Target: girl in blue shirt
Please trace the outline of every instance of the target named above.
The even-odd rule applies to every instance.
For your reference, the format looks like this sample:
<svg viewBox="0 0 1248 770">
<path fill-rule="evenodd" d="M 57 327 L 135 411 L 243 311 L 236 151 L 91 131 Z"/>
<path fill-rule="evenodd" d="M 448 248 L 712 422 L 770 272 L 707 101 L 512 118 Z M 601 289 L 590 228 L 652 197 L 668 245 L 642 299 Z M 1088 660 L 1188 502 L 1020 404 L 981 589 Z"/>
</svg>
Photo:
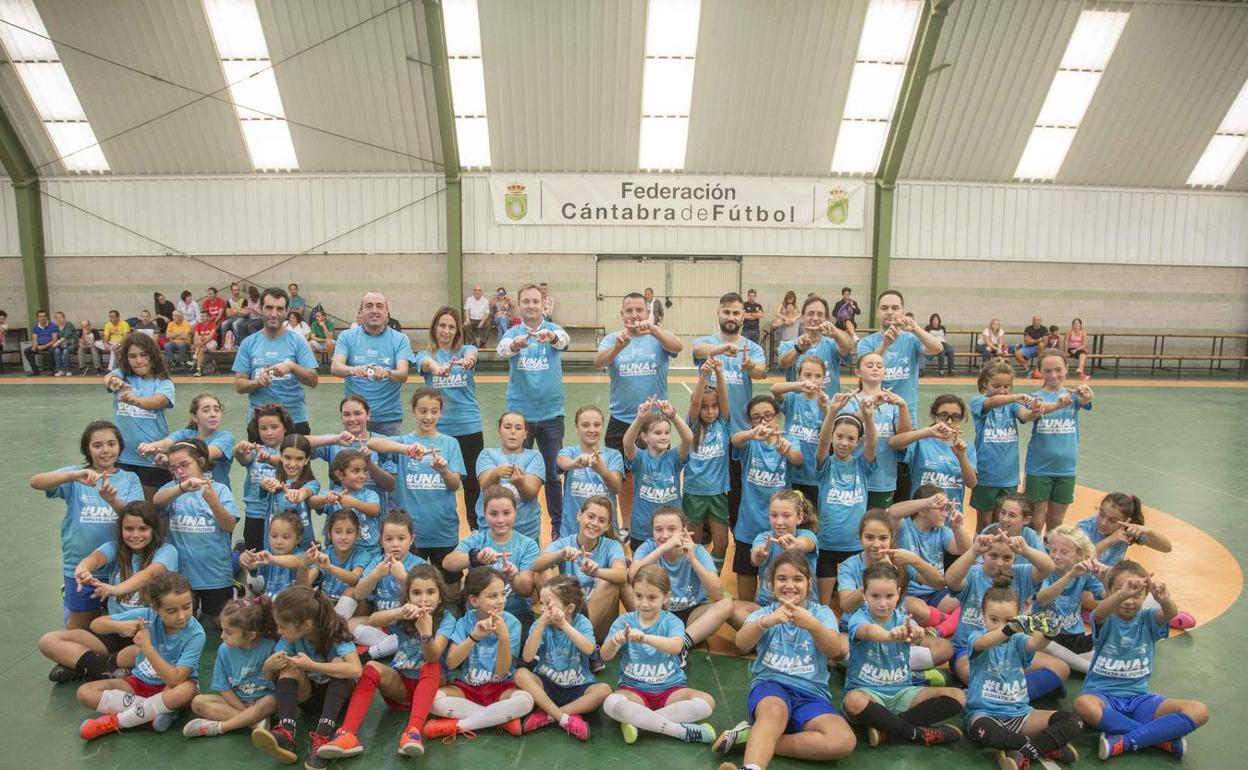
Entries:
<svg viewBox="0 0 1248 770">
<path fill-rule="evenodd" d="M 954 504 L 958 512 L 962 512 L 966 488 L 975 488 L 978 483 L 975 448 L 961 437 L 961 423 L 966 417 L 966 405 L 960 397 L 953 394 L 942 394 L 934 399 L 930 408 L 932 425 L 894 437 L 889 444 L 896 449 L 907 448 L 906 459 L 910 467 L 911 495 L 915 495 L 920 486 L 928 484 L 938 487 Z"/>
<path fill-rule="evenodd" d="M 814 505 L 818 502 L 816 456 L 821 425 L 830 401 L 823 387 L 828 365 L 818 356 L 811 356 L 802 360 L 798 367 L 797 381 L 776 383 L 770 387 L 771 396 L 780 402 L 780 411 L 784 418 L 785 436 L 803 455 L 803 463 L 789 467 L 790 487 L 802 494 Z"/>
<path fill-rule="evenodd" d="M 393 455 L 383 456 L 367 449 L 367 443 L 374 435 L 383 436 L 369 431 L 368 426 L 372 418 L 369 403 L 360 395 L 348 394 L 340 401 L 339 410 L 343 430 L 336 434 L 312 435 L 308 437 L 313 450 L 313 457 L 331 465 L 338 454 L 347 449 L 363 452 L 367 459 L 367 476 L 365 487 L 378 495 L 383 511 L 394 507 L 397 463 Z"/>
<path fill-rule="evenodd" d="M 859 356 L 857 367 L 859 379 L 859 388 L 840 411 L 852 414 L 858 413 L 862 404 L 869 401 L 872 405 L 876 432 L 876 467 L 868 477 L 867 508 L 887 508 L 893 501 L 897 486 L 898 452 L 891 446 L 891 440 L 894 436 L 910 432 L 912 428 L 912 419 L 908 403 L 899 395 L 883 388 L 885 373 L 884 359 L 879 353 L 869 352 Z"/>
<path fill-rule="evenodd" d="M 340 509 L 329 515 L 327 521 L 328 547 L 322 549 L 316 544 L 305 553 L 305 560 L 312 559 L 302 570 L 307 571 L 313 566 L 320 577 L 320 589 L 335 605 L 336 611 L 345 618 L 351 618 L 359 604 L 349 595 L 361 578 L 364 569 L 375 557 L 374 552 L 358 544 L 359 523 L 355 514 L 349 509 Z M 305 585 L 311 582 L 301 577 L 298 582 Z M 343 604 L 342 599 L 350 600 Z"/>
<path fill-rule="evenodd" d="M 747 405 L 746 415 L 754 427 L 734 433 L 731 438 L 732 447 L 738 449 L 741 468 L 741 496 L 737 519 L 733 531 L 734 540 L 739 544 L 752 544 L 757 536 L 767 529 L 769 500 L 775 492 L 790 488 L 789 468 L 804 464 L 802 448 L 785 438 L 779 423 L 780 405 L 770 394 L 753 397 Z M 736 548 L 734 552 L 733 570 L 737 577 L 739 597 L 744 601 L 753 601 L 757 590 L 758 569 L 751 561 L 749 548 Z"/>
<path fill-rule="evenodd" d="M 234 458 L 235 441 L 232 433 L 221 430 L 223 406 L 216 394 L 200 393 L 193 398 L 190 405 L 190 421 L 186 428 L 175 431 L 159 441 L 140 444 L 137 451 L 145 458 L 153 458 L 157 466 L 167 465 L 167 450 L 177 441 L 189 438 L 200 438 L 208 446 L 212 470 L 212 477 L 215 481 L 230 486 L 229 475 Z"/>
<path fill-rule="evenodd" d="M 582 715 L 596 711 L 612 691 L 609 685 L 594 681 L 590 661 L 597 648 L 592 623 L 584 614 L 580 586 L 572 577 L 556 576 L 541 589 L 542 614 L 536 620 L 522 649 L 522 659 L 530 668 L 518 668 L 515 674 L 516 684 L 533 698 L 536 708 L 523 722 L 523 731 L 527 733 L 554 724 L 582 742 L 590 738 L 589 728 Z"/>
<path fill-rule="evenodd" d="M 1062 524 L 1069 505 L 1073 502 L 1078 455 L 1079 425 L 1079 411 L 1091 410 L 1094 393 L 1088 385 L 1079 385 L 1072 392 L 1063 385 L 1067 370 L 1066 358 L 1062 351 L 1050 348 L 1038 356 L 1036 365 L 1044 382 L 1043 389 L 1032 394 L 1036 409 L 1019 412 L 1019 422 L 1034 422 L 1027 450 L 1025 465 L 1026 484 L 1025 492 L 1035 505 L 1038 523 L 1046 528 L 1054 528 Z"/>
<path fill-rule="evenodd" d="M 1156 642 L 1168 636 L 1168 627 L 1179 611 L 1166 587 L 1136 562 L 1125 560 L 1107 574 L 1106 583 L 1110 593 L 1097 605 L 1092 615 L 1095 644 L 1091 665 L 1085 680 L 1082 694 L 1076 698 L 1074 708 L 1087 725 L 1101 729 L 1098 755 L 1102 760 L 1155 745 L 1180 759 L 1186 751 L 1186 735 L 1206 723 L 1209 717 L 1209 708 L 1200 701 L 1169 698 L 1149 689 Z M 1150 609 L 1145 601 L 1150 595 L 1159 609 Z"/>
<path fill-rule="evenodd" d="M 596 638 L 605 638 L 606 631 L 618 615 L 621 591 L 627 577 L 625 553 L 613 524 L 614 508 L 609 498 L 596 495 L 583 503 L 575 518 L 579 526 L 578 533 L 551 542 L 533 565 L 534 573 L 538 575 L 557 565 L 560 574 L 572 578 L 580 588 L 584 613 L 589 619 Z"/>
<path fill-rule="evenodd" d="M 652 398 L 639 405 L 636 418 L 629 426 L 623 438 L 623 454 L 633 473 L 633 500 L 630 529 L 630 548 L 635 554 L 652 528 L 652 517 L 657 509 L 667 506 L 678 506 L 681 498 L 681 471 L 688 459 L 693 439 L 691 430 L 669 402 Z M 679 437 L 679 445 L 672 447 L 672 434 L 673 428 Z"/>
<path fill-rule="evenodd" d="M 99 712 L 101 716 L 86 720 L 80 725 L 79 736 L 87 740 L 152 722 L 157 730 L 167 729 L 175 718 L 177 710 L 187 706 L 197 693 L 197 670 L 205 638 L 204 629 L 194 617 L 192 589 L 188 579 L 177 573 L 165 573 L 152 580 L 147 587 L 148 606 L 92 620 L 91 630 L 98 634 L 118 634 L 131 638 L 138 649 L 138 656 L 129 676 L 88 682 L 77 689 L 79 703 Z"/>
<path fill-rule="evenodd" d="M 500 448 L 486 448 L 478 458 L 475 470 L 481 490 L 497 484 L 512 489 L 519 502 L 516 520 L 517 530 L 536 542 L 540 542 L 541 522 L 541 510 L 539 498 L 546 476 L 545 464 L 539 449 L 523 448 L 529 426 L 523 415 L 515 411 L 508 411 L 501 416 L 498 423 Z M 479 522 L 484 513 L 484 501 L 478 497 L 476 514 Z"/>
<path fill-rule="evenodd" d="M 300 545 L 303 534 L 304 526 L 298 512 L 291 508 L 274 513 L 270 520 L 267 549 L 259 551 L 244 551 L 240 556 L 240 565 L 254 575 L 249 581 L 249 589 L 253 595 L 264 595 L 274 597 L 288 586 L 294 584 L 304 562 L 303 558 L 304 548 Z M 315 577 L 310 575 L 304 584 L 310 585 Z"/>
<path fill-rule="evenodd" d="M 983 531 L 993 520 L 991 515 L 997 500 L 1002 496 L 1016 494 L 1019 480 L 1019 414 L 1021 409 L 1036 409 L 1036 404 L 1029 396 L 1012 392 L 1014 368 L 1010 362 L 997 358 L 985 364 L 978 375 L 977 386 L 981 395 L 971 400 L 970 409 L 975 433 L 974 444 L 976 455 L 977 484 L 971 495 L 971 506 L 977 512 L 976 532 Z"/>
<path fill-rule="evenodd" d="M 581 510 L 586 501 L 594 497 L 606 497 L 611 502 L 613 511 L 624 480 L 624 462 L 622 453 L 612 448 L 599 446 L 605 421 L 602 411 L 595 405 L 585 405 L 575 412 L 574 423 L 579 439 L 578 445 L 563 448 L 555 460 L 562 475 L 563 497 L 562 510 L 570 513 Z M 578 528 L 577 517 L 570 515 L 561 517 L 559 537 L 577 534 Z M 618 528 L 618 521 L 612 521 L 613 528 Z"/>
<path fill-rule="evenodd" d="M 279 447 L 286 436 L 295 434 L 294 423 L 288 411 L 282 405 L 270 403 L 258 409 L 247 424 L 247 441 L 237 442 L 234 451 L 235 457 L 246 472 L 243 488 L 243 496 L 245 513 L 244 530 L 245 549 L 259 550 L 264 547 L 269 511 L 268 493 L 262 488 L 263 480 L 274 477 L 279 461 Z"/>
<path fill-rule="evenodd" d="M 1095 547 L 1097 560 L 1108 567 L 1116 566 L 1125 556 L 1129 545 L 1142 545 L 1167 554 L 1172 550 L 1172 544 L 1163 532 L 1145 525 L 1141 502 L 1137 496 L 1118 492 L 1111 492 L 1101 500 L 1096 515 L 1082 520 L 1077 525 L 1090 539 Z"/>
<path fill-rule="evenodd" d="M 1044 540 L 1032 526 L 1034 519 L 1034 506 L 1028 497 L 1018 494 L 1011 494 L 997 497 L 991 512 L 992 522 L 982 529 L 982 534 L 991 534 L 1001 530 L 1009 537 L 1022 537 L 1029 547 L 1039 550 L 1045 550 Z M 1016 563 L 1026 563 L 1026 557 L 1020 554 L 1016 556 Z"/>
<path fill-rule="evenodd" d="M 769 503 L 769 528 L 757 536 L 751 545 L 750 558 L 761 574 L 767 574 L 771 564 L 780 554 L 788 550 L 796 550 L 805 553 L 812 575 L 815 571 L 817 560 L 817 538 L 818 518 L 814 507 L 804 495 L 796 490 L 782 490 L 773 494 Z M 740 602 L 734 612 L 739 626 L 746 616 L 761 606 L 771 603 L 774 599 L 765 583 L 759 589 L 756 602 Z M 817 592 L 811 591 L 812 599 L 818 601 Z"/>
<path fill-rule="evenodd" d="M 811 598 L 812 577 L 805 556 L 790 549 L 777 557 L 766 577 L 776 600 L 752 613 L 736 636 L 736 646 L 743 652 L 758 649 L 751 667 L 752 680 L 746 710 L 753 724 L 746 720 L 725 731 L 713 745 L 713 750 L 723 755 L 744 744 L 746 767 L 765 768 L 775 755 L 811 761 L 830 761 L 847 757 L 857 743 L 851 728 L 829 699 L 829 661 L 845 654 L 844 645 L 836 629 L 836 619 L 831 610 Z"/>
<path fill-rule="evenodd" d="M 914 513 L 909 505 L 900 505 L 890 508 L 890 515 L 897 524 L 897 546 L 916 554 L 943 575 L 947 555 L 957 557 L 971 546 L 971 535 L 963 526 L 963 515 L 937 486 L 926 484 L 919 487 L 913 498 L 914 504 L 928 503 Z M 919 598 L 929 607 L 938 610 L 937 615 L 955 613 L 959 603 L 942 585 L 930 586 L 920 580 L 910 581 L 906 589 L 907 595 Z M 920 617 L 921 622 L 938 626 L 943 621 L 938 617 L 930 620 Z"/>
<path fill-rule="evenodd" d="M 629 591 L 634 598 L 634 610 L 622 615 L 613 623 L 601 648 L 601 656 L 608 661 L 620 654 L 619 687 L 603 701 L 603 713 L 620 724 L 624 740 L 628 745 L 636 742 L 639 729 L 661 734 L 691 743 L 711 743 L 716 737 L 711 725 L 699 722 L 712 714 L 715 702 L 710 694 L 688 687 L 684 664 L 688 638 L 680 619 L 664 609 L 671 594 L 671 583 L 667 571 L 656 564 L 649 564 L 630 574 Z"/>
<path fill-rule="evenodd" d="M 350 592 L 357 605 L 363 606 L 366 599 L 372 612 L 393 609 L 403 604 L 403 588 L 408 572 L 427 561 L 410 551 L 414 536 L 411 519 L 404 511 L 396 509 L 386 514 L 381 523 L 381 553 L 374 557 L 364 569 L 359 581 Z M 372 660 L 393 655 L 399 643 L 397 637 L 369 624 L 367 616 L 355 616 L 356 607 L 340 598 L 336 610 L 339 614 L 349 616 L 347 621 L 356 643 L 369 646 L 368 655 Z"/>
<path fill-rule="evenodd" d="M 1072 670 L 1087 674 L 1093 647 L 1092 637 L 1086 632 L 1083 616 L 1084 611 L 1092 609 L 1103 596 L 1104 590 L 1100 580 L 1107 568 L 1094 559 L 1095 552 L 1091 542 L 1083 532 L 1075 527 L 1064 525 L 1050 532 L 1048 549 L 1055 566 L 1054 570 L 1040 584 L 1035 597 L 1032 613 L 1046 616 L 1054 629 L 1047 652 L 1065 662 Z"/>
<path fill-rule="evenodd" d="M 114 419 L 125 441 L 118 466 L 139 476 L 146 498 L 151 501 L 157 489 L 169 481 L 170 473 L 164 469 L 157 467 L 154 462 L 138 453 L 140 444 L 161 440 L 168 434 L 166 411 L 174 406 L 175 389 L 166 369 L 164 359 L 152 338 L 143 333 L 131 332 L 124 339 L 120 348 L 121 366 L 105 375 L 104 385 L 113 396 Z"/>
<path fill-rule="evenodd" d="M 859 552 L 861 548 L 857 536 L 859 525 L 867 509 L 867 490 L 869 477 L 876 469 L 877 438 L 875 434 L 874 404 L 865 400 L 860 402 L 861 414 L 837 414 L 849 399 L 849 394 L 837 394 L 831 401 L 820 432 L 820 442 L 816 457 L 819 467 L 819 555 L 816 574 L 818 593 L 829 604 L 833 593 L 839 564 Z"/>
<path fill-rule="evenodd" d="M 286 510 L 296 510 L 303 524 L 298 545 L 301 550 L 310 546 L 314 538 L 311 500 L 320 490 L 319 482 L 315 478 L 311 467 L 312 449 L 306 437 L 295 432 L 286 436 L 280 444 L 278 459 L 273 477 L 261 481 L 261 487 L 267 495 L 269 506 L 268 518 L 270 522 L 276 513 Z"/>
<path fill-rule="evenodd" d="M 248 727 L 271 716 L 277 709 L 276 687 L 273 681 L 263 675 L 264 662 L 274 653 L 278 637 L 270 599 L 266 594 L 253 599 L 234 599 L 227 604 L 220 614 L 221 643 L 217 651 L 211 685 L 212 693 L 196 695 L 191 704 L 191 709 L 198 717 L 187 722 L 182 730 L 186 738 L 215 736 Z"/>
<path fill-rule="evenodd" d="M 308 502 L 310 508 L 319 509 L 326 515 L 345 510 L 357 518 L 357 543 L 361 548 L 374 554 L 379 553 L 379 526 L 381 511 L 381 501 L 377 492 L 368 488 L 368 451 L 345 449 L 336 454 L 330 465 L 330 476 L 335 482 L 329 492 L 312 497 Z M 329 521 L 324 532 L 328 535 Z"/>
<path fill-rule="evenodd" d="M 728 544 L 729 521 L 728 498 L 730 487 L 730 408 L 727 387 L 710 384 L 723 382 L 721 358 L 713 357 L 706 360 L 700 368 L 697 383 L 693 389 L 688 420 L 693 438 L 683 476 L 684 488 L 682 507 L 689 520 L 695 542 L 704 545 L 708 529 L 711 543 L 710 552 L 718 573 L 722 568 Z"/>
<path fill-rule="evenodd" d="M 480 521 L 484 528 L 470 534 L 443 560 L 442 567 L 446 574 L 460 575 L 464 570 L 479 566 L 487 566 L 497 571 L 504 581 L 505 606 L 508 612 L 520 619 L 524 628 L 532 622 L 532 595 L 534 588 L 534 565 L 539 555 L 540 548 L 534 540 L 519 532 L 515 528 L 517 501 L 512 490 L 497 484 L 485 488 L 481 498 L 484 506 L 484 514 Z"/>
</svg>

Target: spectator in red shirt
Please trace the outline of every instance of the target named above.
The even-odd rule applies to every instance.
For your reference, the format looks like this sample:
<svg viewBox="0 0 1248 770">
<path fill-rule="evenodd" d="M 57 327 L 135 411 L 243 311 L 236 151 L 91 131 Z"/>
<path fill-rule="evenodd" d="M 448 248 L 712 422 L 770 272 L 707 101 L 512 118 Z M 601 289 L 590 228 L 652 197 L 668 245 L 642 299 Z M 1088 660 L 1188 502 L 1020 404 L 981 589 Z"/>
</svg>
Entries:
<svg viewBox="0 0 1248 770">
<path fill-rule="evenodd" d="M 217 349 L 218 345 L 216 338 L 217 325 L 207 313 L 200 317 L 199 321 L 193 326 L 194 369 L 193 376 L 202 376 L 203 363 L 206 351 Z M 213 294 L 215 297 L 215 290 L 211 290 Z"/>
<path fill-rule="evenodd" d="M 209 318 L 214 324 L 219 324 L 224 317 L 226 302 L 223 298 L 218 297 L 218 290 L 214 287 L 209 287 L 206 298 L 200 302 L 201 312 Z"/>
</svg>

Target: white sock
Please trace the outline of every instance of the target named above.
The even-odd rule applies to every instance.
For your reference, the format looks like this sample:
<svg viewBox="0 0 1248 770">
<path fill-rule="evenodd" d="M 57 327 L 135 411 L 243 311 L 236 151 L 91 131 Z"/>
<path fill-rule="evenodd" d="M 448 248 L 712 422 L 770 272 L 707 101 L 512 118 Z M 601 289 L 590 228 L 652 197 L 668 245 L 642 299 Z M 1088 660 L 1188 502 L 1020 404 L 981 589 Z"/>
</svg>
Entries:
<svg viewBox="0 0 1248 770">
<path fill-rule="evenodd" d="M 153 721 L 159 714 L 171 713 L 172 709 L 165 707 L 162 692 L 145 699 L 137 698 L 130 708 L 118 715 L 118 725 L 123 728 L 130 728 Z"/>
<path fill-rule="evenodd" d="M 913 645 L 909 647 L 910 653 L 910 666 L 913 671 L 923 671 L 934 667 L 934 661 L 931 652 L 928 648 L 917 645 Z"/>
<path fill-rule="evenodd" d="M 631 724 L 640 729 L 682 739 L 685 734 L 684 726 L 679 723 L 669 720 L 641 704 L 633 702 L 618 693 L 612 693 L 604 702 L 602 709 L 609 717 L 619 722 Z"/>
<path fill-rule="evenodd" d="M 708 702 L 700 698 L 694 698 L 687 700 L 672 703 L 654 711 L 654 713 L 673 721 L 684 723 L 697 723 L 712 715 L 713 709 Z"/>
<path fill-rule="evenodd" d="M 114 713 L 119 714 L 129 709 L 137 698 L 134 694 L 121 690 L 106 690 L 102 692 L 96 710 L 102 714 Z"/>
<path fill-rule="evenodd" d="M 354 629 L 353 636 L 357 643 L 370 646 L 382 642 L 387 635 L 383 630 L 366 624 L 361 624 Z"/>
<path fill-rule="evenodd" d="M 521 691 L 517 694 L 513 691 L 506 697 L 482 709 L 479 713 L 460 720 L 459 727 L 468 730 L 478 730 L 503 724 L 509 721 L 526 715 L 533 710 L 534 704 L 532 697 L 526 692 Z"/>
<path fill-rule="evenodd" d="M 439 692 L 432 703 L 430 710 L 432 714 L 442 717 L 461 720 L 477 714 L 484 710 L 481 706 L 464 698 L 444 694 Z"/>
<path fill-rule="evenodd" d="M 368 651 L 371 658 L 378 659 L 388 657 L 393 655 L 397 652 L 399 641 L 396 635 L 384 635 L 380 641 L 370 645 Z"/>
<path fill-rule="evenodd" d="M 358 602 L 350 596 L 341 596 L 335 606 L 335 613 L 345 619 L 349 619 L 354 616 L 355 611 L 358 607 Z"/>
<path fill-rule="evenodd" d="M 1089 670 L 1092 651 L 1082 654 L 1078 654 L 1054 641 L 1050 641 L 1049 645 L 1044 648 L 1044 652 L 1064 662 L 1074 671 L 1086 674 Z"/>
</svg>

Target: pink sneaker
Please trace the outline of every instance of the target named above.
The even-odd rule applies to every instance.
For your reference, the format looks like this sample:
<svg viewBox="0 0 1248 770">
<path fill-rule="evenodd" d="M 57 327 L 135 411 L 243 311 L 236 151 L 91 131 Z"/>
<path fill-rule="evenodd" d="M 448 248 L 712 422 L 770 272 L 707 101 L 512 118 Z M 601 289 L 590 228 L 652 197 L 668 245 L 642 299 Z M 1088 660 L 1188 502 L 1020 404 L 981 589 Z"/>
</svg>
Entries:
<svg viewBox="0 0 1248 770">
<path fill-rule="evenodd" d="M 522 727 L 523 733 L 529 733 L 550 725 L 554 722 L 549 715 L 537 708 L 527 716 L 524 721 Z"/>
<path fill-rule="evenodd" d="M 1078 376 L 1081 381 L 1086 381 L 1091 379 L 1091 375 L 1090 375 L 1085 372 L 1082 371 L 1078 372 Z"/>
<path fill-rule="evenodd" d="M 1040 379 L 1041 377 L 1039 370 L 1033 370 L 1031 373 L 1031 379 Z"/>
<path fill-rule="evenodd" d="M 578 715 L 569 715 L 566 724 L 560 725 L 567 733 L 581 741 L 588 741 L 590 736 L 590 731 L 588 726 L 584 719 Z"/>
</svg>

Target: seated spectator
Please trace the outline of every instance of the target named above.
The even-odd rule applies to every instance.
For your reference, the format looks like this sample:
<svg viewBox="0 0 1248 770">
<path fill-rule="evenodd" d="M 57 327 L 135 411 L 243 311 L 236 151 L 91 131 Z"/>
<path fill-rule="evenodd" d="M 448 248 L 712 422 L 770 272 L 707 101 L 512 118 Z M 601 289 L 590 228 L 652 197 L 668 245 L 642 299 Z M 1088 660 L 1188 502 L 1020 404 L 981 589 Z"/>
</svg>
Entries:
<svg viewBox="0 0 1248 770">
<path fill-rule="evenodd" d="M 260 299 L 260 290 L 254 286 L 248 286 L 248 302 L 245 309 L 246 317 L 244 321 L 235 328 L 242 331 L 237 333 L 234 342 L 234 347 L 238 347 L 244 339 L 262 328 L 264 324 Z"/>
<path fill-rule="evenodd" d="M 164 346 L 167 365 L 171 372 L 179 366 L 185 365 L 192 339 L 192 333 L 191 324 L 186 321 L 180 310 L 175 310 L 172 319 L 166 328 L 166 342 Z"/>
<path fill-rule="evenodd" d="M 248 301 L 247 297 L 242 294 L 240 284 L 232 283 L 230 288 L 232 296 L 228 299 L 223 319 L 219 325 L 221 345 L 222 349 L 231 349 L 236 347 L 236 340 L 240 337 L 242 325 L 246 322 Z"/>
<path fill-rule="evenodd" d="M 200 314 L 200 309 L 198 304 L 189 290 L 184 290 L 180 296 L 180 301 L 176 304 L 176 308 L 182 315 L 184 320 L 188 325 L 192 325 L 198 322 Z"/>
<path fill-rule="evenodd" d="M 90 356 L 91 364 L 90 370 L 93 375 L 101 372 L 100 351 L 104 345 L 98 334 L 93 329 L 90 320 L 83 320 L 80 324 L 78 346 L 78 364 L 81 375 L 86 375 L 88 371 L 87 357 Z"/>
<path fill-rule="evenodd" d="M 56 344 L 52 348 L 54 376 L 74 376 L 70 363 L 70 354 L 78 347 L 78 333 L 76 328 L 67 322 L 64 312 L 59 311 L 54 314 L 54 321 L 59 330 L 59 337 Z"/>
<path fill-rule="evenodd" d="M 290 283 L 288 287 L 289 299 L 288 310 L 302 314 L 306 305 L 306 301 L 304 297 L 300 296 L 299 291 L 299 285 L 295 283 Z"/>
<path fill-rule="evenodd" d="M 1005 333 L 999 319 L 993 317 L 988 326 L 980 334 L 976 344 L 976 349 L 981 355 L 983 363 L 987 363 L 991 358 L 1008 356 L 1011 352 L 1011 347 L 1005 344 Z"/>
<path fill-rule="evenodd" d="M 1041 346 L 1041 352 L 1052 349 L 1057 350 L 1061 350 L 1061 341 L 1062 337 L 1058 325 L 1049 325 L 1046 337 Z"/>
<path fill-rule="evenodd" d="M 306 341 L 310 337 L 311 331 L 310 327 L 303 319 L 301 313 L 294 311 L 290 311 L 287 316 L 286 324 L 286 328 L 294 332 Z"/>
<path fill-rule="evenodd" d="M 763 306 L 757 302 L 757 292 L 753 288 L 747 291 L 746 300 L 743 305 L 743 312 L 742 335 L 755 343 L 759 343 L 761 338 L 760 321 L 764 314 Z"/>
<path fill-rule="evenodd" d="M 24 352 L 31 370 L 27 376 L 38 376 L 42 373 L 39 368 L 38 357 L 40 353 L 51 353 L 59 338 L 59 328 L 52 323 L 46 310 L 40 309 L 36 315 L 36 322 L 31 331 L 31 342 Z"/>
<path fill-rule="evenodd" d="M 122 343 L 131 330 L 130 325 L 120 317 L 119 310 L 109 310 L 108 319 L 103 330 L 103 339 L 96 344 L 98 348 L 109 353 L 109 359 L 107 371 L 112 371 L 118 367 L 120 358 L 120 351 Z"/>
<path fill-rule="evenodd" d="M 151 313 L 146 310 L 142 310 L 136 323 L 133 325 L 132 330 L 146 334 L 154 339 L 164 336 L 165 332 L 152 318 Z"/>
<path fill-rule="evenodd" d="M 167 325 L 172 318 L 173 313 L 176 308 L 174 304 L 167 299 L 161 292 L 154 292 L 153 296 L 154 302 L 154 319 L 156 323 L 159 335 L 163 336 Z"/>
<path fill-rule="evenodd" d="M 500 341 L 512 324 L 512 303 L 504 287 L 499 286 L 496 290 L 496 294 L 491 304 L 491 311 L 498 336 Z"/>
<path fill-rule="evenodd" d="M 777 346 L 782 342 L 793 340 L 798 336 L 801 314 L 798 308 L 796 293 L 791 290 L 786 292 L 773 317 L 771 328 L 772 340 Z"/>
<path fill-rule="evenodd" d="M 471 295 L 464 300 L 464 329 L 469 343 L 482 348 L 485 344 L 491 318 L 491 309 L 489 300 L 484 297 L 481 286 L 474 286 Z"/>
<path fill-rule="evenodd" d="M 1015 358 L 1025 371 L 1031 370 L 1031 376 L 1034 380 L 1039 378 L 1039 372 L 1032 367 L 1031 363 L 1040 350 L 1042 344 L 1048 335 L 1048 329 L 1042 323 L 1041 317 L 1037 315 L 1032 318 L 1031 324 L 1024 329 L 1023 338 L 1023 344 L 1016 349 Z"/>
<path fill-rule="evenodd" d="M 0 353 L 3 352 L 5 345 L 5 340 L 7 336 L 7 319 L 8 315 L 6 310 L 0 310 Z"/>
<path fill-rule="evenodd" d="M 953 346 L 947 341 L 947 332 L 939 314 L 933 313 L 929 318 L 929 322 L 924 328 L 942 343 L 942 351 L 936 355 L 938 366 L 938 373 L 941 377 L 953 372 L 955 359 Z M 933 356 L 926 356 L 926 362 L 930 362 Z"/>
<path fill-rule="evenodd" d="M 206 296 L 200 303 L 201 314 L 207 316 L 215 327 L 224 317 L 225 310 L 227 306 L 225 300 L 219 297 L 216 287 L 210 287 Z"/>
<path fill-rule="evenodd" d="M 316 309 L 313 314 L 313 319 L 310 325 L 311 335 L 309 339 L 309 343 L 314 352 L 324 352 L 332 359 L 335 346 L 335 326 L 322 309 Z"/>
<path fill-rule="evenodd" d="M 1080 380 L 1088 380 L 1091 376 L 1085 372 L 1085 362 L 1088 355 L 1087 336 L 1080 318 L 1072 319 L 1070 330 L 1066 333 L 1064 342 L 1062 343 L 1068 357 L 1077 359 L 1076 373 Z"/>
<path fill-rule="evenodd" d="M 843 329 L 852 337 L 856 338 L 856 317 L 861 314 L 860 308 L 851 295 L 852 291 L 850 287 L 843 287 L 841 291 L 841 298 L 834 306 L 832 312 L 833 318 L 837 327 Z"/>
<path fill-rule="evenodd" d="M 201 376 L 206 351 L 216 350 L 218 346 L 216 338 L 217 326 L 213 319 L 206 312 L 193 328 L 193 337 L 192 342 L 193 346 L 194 366 L 193 376 Z"/>
<path fill-rule="evenodd" d="M 539 290 L 542 296 L 542 308 L 544 320 L 554 322 L 555 300 L 546 282 L 539 283 Z"/>
</svg>

